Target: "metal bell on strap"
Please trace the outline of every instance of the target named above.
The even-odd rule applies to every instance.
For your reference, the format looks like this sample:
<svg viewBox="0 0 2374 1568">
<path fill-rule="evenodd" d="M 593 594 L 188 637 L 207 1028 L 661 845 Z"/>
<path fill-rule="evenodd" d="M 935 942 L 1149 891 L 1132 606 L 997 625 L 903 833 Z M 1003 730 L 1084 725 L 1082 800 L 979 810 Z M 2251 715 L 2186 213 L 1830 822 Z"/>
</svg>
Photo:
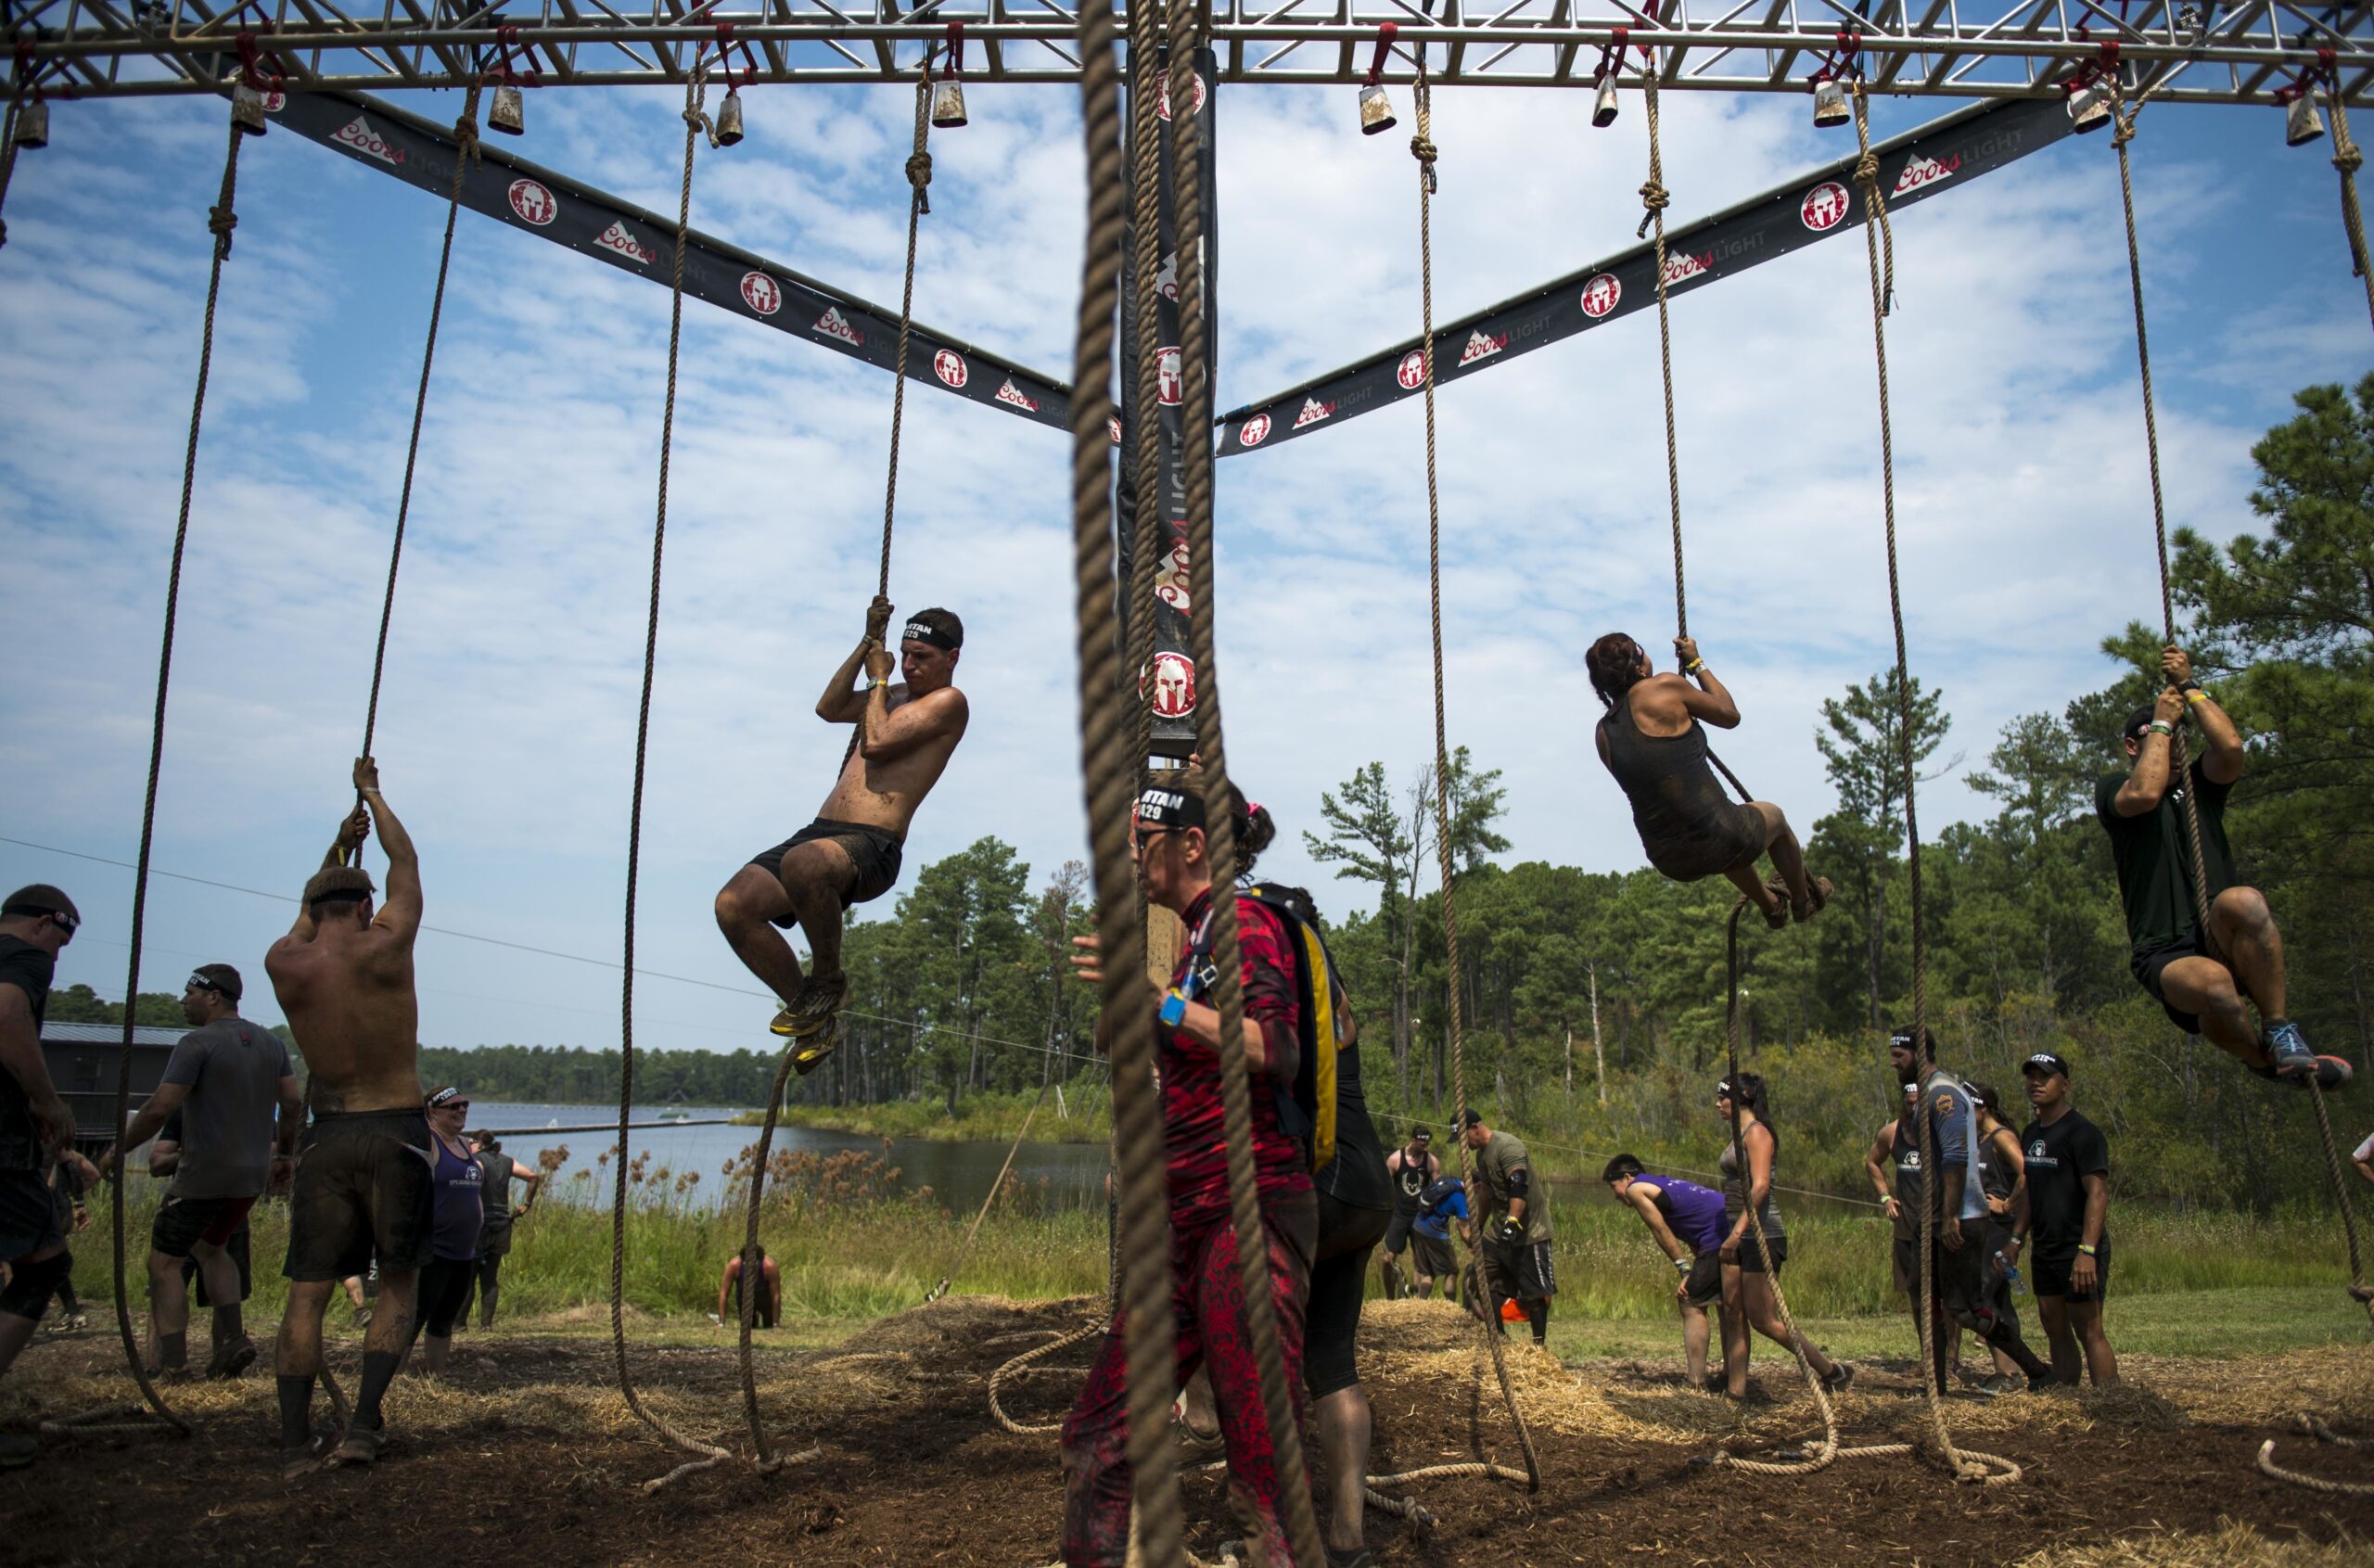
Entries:
<svg viewBox="0 0 2374 1568">
<path fill-rule="evenodd" d="M 1815 83 L 1813 122 L 1819 128 L 1830 128 L 1851 123 L 1853 113 L 1842 83 L 1835 78 L 1825 78 Z"/>
<path fill-rule="evenodd" d="M 491 130 L 512 135 L 524 134 L 524 94 L 517 83 L 504 83 L 495 86 L 488 111 L 488 125 Z"/>
<path fill-rule="evenodd" d="M 232 96 L 231 117 L 234 123 L 241 133 L 253 136 L 265 135 L 268 126 L 264 99 L 258 89 L 243 80 L 235 85 Z"/>
<path fill-rule="evenodd" d="M 969 121 L 961 81 L 951 75 L 934 84 L 931 104 L 931 124 L 938 129 L 964 128 Z"/>
<path fill-rule="evenodd" d="M 1359 89 L 1359 108 L 1360 129 L 1364 134 L 1377 134 L 1393 129 L 1398 122 L 1388 93 L 1381 83 L 1371 82 Z"/>
<path fill-rule="evenodd" d="M 732 147 L 742 141 L 745 135 L 743 106 L 736 88 L 730 85 L 714 119 L 713 134 L 716 144 L 721 147 Z"/>
<path fill-rule="evenodd" d="M 1618 88 L 1614 71 L 1609 71 L 1601 76 L 1597 86 L 1590 122 L 1593 127 L 1603 129 L 1615 123 L 1619 114 Z"/>
<path fill-rule="evenodd" d="M 38 149 L 45 147 L 48 141 L 50 112 L 47 101 L 35 97 L 19 105 L 14 126 L 13 143 L 19 148 Z"/>
<path fill-rule="evenodd" d="M 2070 96 L 2066 108 L 2076 133 L 2085 134 L 2099 130 L 2109 123 L 2112 118 L 2110 89 L 2099 82 L 2092 82 L 2079 88 Z"/>
<path fill-rule="evenodd" d="M 2310 144 L 2321 139 L 2325 134 L 2325 126 L 2311 96 L 2304 90 L 2289 101 L 2286 112 L 2286 146 L 2295 147 Z"/>
</svg>

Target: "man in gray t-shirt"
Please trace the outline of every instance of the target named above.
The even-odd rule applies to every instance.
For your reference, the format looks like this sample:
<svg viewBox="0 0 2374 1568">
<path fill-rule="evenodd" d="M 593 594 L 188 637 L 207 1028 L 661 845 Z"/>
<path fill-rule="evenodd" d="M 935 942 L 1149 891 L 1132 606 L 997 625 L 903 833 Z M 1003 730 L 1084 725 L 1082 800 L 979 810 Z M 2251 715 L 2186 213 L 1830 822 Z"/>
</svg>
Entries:
<svg viewBox="0 0 2374 1568">
<path fill-rule="evenodd" d="M 175 1046 L 158 1089 L 127 1126 L 119 1148 L 136 1148 L 155 1135 L 172 1113 L 180 1112 L 182 1139 L 173 1181 L 153 1224 L 148 1274 L 159 1371 L 186 1373 L 187 1289 L 182 1264 L 194 1259 L 212 1304 L 214 1349 L 207 1375 L 236 1378 L 258 1354 L 241 1325 L 236 1262 L 225 1249 L 259 1194 L 286 1190 L 302 1119 L 302 1099 L 287 1048 L 277 1036 L 237 1015 L 242 985 L 236 968 L 208 963 L 192 973 L 181 1002 L 193 1029 Z M 121 1156 L 112 1147 L 100 1162 L 111 1169 Z"/>
</svg>

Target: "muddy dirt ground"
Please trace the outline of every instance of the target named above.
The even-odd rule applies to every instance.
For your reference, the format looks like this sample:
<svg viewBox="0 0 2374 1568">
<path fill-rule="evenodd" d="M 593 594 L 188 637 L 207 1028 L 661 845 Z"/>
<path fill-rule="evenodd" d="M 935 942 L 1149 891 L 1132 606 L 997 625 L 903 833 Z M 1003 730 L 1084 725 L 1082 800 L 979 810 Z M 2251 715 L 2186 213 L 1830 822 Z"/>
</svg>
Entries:
<svg viewBox="0 0 2374 1568">
<path fill-rule="evenodd" d="M 19 1563 L 272 1563 L 414 1568 L 441 1559 L 527 1562 L 536 1568 L 708 1561 L 855 1564 L 1046 1565 L 1057 1548 L 1062 1487 L 1053 1436 L 1009 1434 L 989 1420 L 985 1394 L 991 1370 L 1084 1319 L 1092 1307 L 957 1299 L 886 1321 L 831 1351 L 761 1353 L 761 1403 L 785 1450 L 822 1449 L 767 1478 L 737 1460 L 646 1498 L 638 1487 L 671 1463 L 619 1399 L 606 1341 L 567 1333 L 465 1335 L 447 1381 L 405 1380 L 390 1398 L 391 1445 L 373 1469 L 279 1478 L 270 1378 L 168 1390 L 197 1428 L 190 1440 L 134 1434 L 51 1438 L 34 1468 L 0 1475 L 0 1560 Z M 2275 1434 L 2285 1463 L 2338 1479 L 2374 1480 L 2374 1450 L 2325 1447 L 2284 1428 L 2300 1409 L 2364 1423 L 2374 1412 L 2374 1355 L 2326 1353 L 2234 1362 L 2130 1360 L 2127 1391 L 1948 1402 L 1958 1443 L 2015 1460 L 2024 1474 L 2008 1486 L 1959 1486 L 1914 1459 L 1844 1461 L 1805 1479 L 1759 1478 L 1699 1463 L 1717 1445 L 1762 1453 L 1819 1436 L 1819 1416 L 1786 1361 L 1759 1367 L 1760 1400 L 1742 1408 L 1683 1388 L 1672 1369 L 1603 1362 L 1568 1368 L 1523 1347 L 1513 1353 L 1520 1395 L 1540 1451 L 1541 1491 L 1471 1479 L 1417 1484 L 1431 1525 L 1371 1514 L 1371 1541 L 1382 1564 L 2003 1564 L 2054 1546 L 2200 1539 L 2228 1520 L 2251 1526 L 2282 1562 L 2285 1542 L 2317 1543 L 2374 1562 L 2374 1498 L 2327 1496 L 2275 1483 L 2253 1468 L 2260 1440 Z M 1437 1303 L 1373 1307 L 1362 1364 L 1377 1413 L 1376 1472 L 1482 1457 L 1519 1462 L 1512 1429 L 1456 1319 Z M 129 1390 L 112 1332 L 35 1344 L 0 1391 L 0 1423 L 10 1427 L 123 1398 Z M 670 1420 L 747 1452 L 735 1361 L 726 1339 L 716 1347 L 635 1350 L 637 1383 Z M 1913 1366 L 1870 1363 L 1840 1410 L 1848 1443 L 1918 1439 L 1926 1426 Z M 1088 1359 L 1084 1344 L 1007 1385 L 1007 1411 L 1024 1421 L 1058 1420 Z M 1216 1472 L 1184 1480 L 1192 1548 L 1208 1558 L 1232 1531 Z M 333 1358 L 351 1383 L 358 1347 L 350 1340 Z"/>
</svg>

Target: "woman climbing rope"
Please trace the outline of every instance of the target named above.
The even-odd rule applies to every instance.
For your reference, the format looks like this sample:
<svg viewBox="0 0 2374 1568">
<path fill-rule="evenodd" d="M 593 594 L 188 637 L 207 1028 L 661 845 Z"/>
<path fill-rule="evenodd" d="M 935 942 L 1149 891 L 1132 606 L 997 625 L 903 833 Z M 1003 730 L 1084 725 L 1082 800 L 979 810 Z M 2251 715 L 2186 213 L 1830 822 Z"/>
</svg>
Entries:
<svg viewBox="0 0 2374 1568">
<path fill-rule="evenodd" d="M 1806 874 L 1799 844 L 1779 807 L 1764 801 L 1729 802 L 1713 771 L 1702 720 L 1728 729 L 1741 721 L 1736 704 L 1686 635 L 1674 640 L 1681 672 L 1658 675 L 1642 647 L 1626 633 L 1610 632 L 1594 643 L 1585 657 L 1592 686 L 1608 710 L 1597 728 L 1598 754 L 1627 794 L 1651 865 L 1671 879 L 1690 883 L 1720 873 L 1741 889 L 1774 928 L 1812 918 L 1827 902 L 1832 884 Z M 1757 871 L 1758 859 L 1768 850 L 1780 881 L 1768 885 Z"/>
<path fill-rule="evenodd" d="M 1183 1383 L 1201 1366 L 1210 1370 L 1234 1497 L 1257 1531 L 1259 1561 L 1292 1563 L 1282 1511 L 1281 1480 L 1244 1313 L 1222 1136 L 1220 1027 L 1212 950 L 1215 899 L 1206 836 L 1206 805 L 1198 788 L 1155 785 L 1140 795 L 1131 836 L 1132 854 L 1147 901 L 1179 915 L 1190 937 L 1168 988 L 1147 984 L 1142 1002 L 1155 1015 L 1170 1227 L 1170 1293 L 1178 1379 Z M 1283 921 L 1258 898 L 1233 890 L 1240 924 L 1246 1062 L 1257 1081 L 1252 1100 L 1252 1141 L 1279 1340 L 1290 1386 L 1301 1383 L 1305 1311 L 1318 1227 L 1318 1205 L 1307 1152 L 1282 1122 L 1281 1095 L 1261 1089 L 1293 1083 L 1301 1052 L 1296 950 Z M 1120 1568 L 1128 1555 L 1133 1475 L 1128 1454 L 1126 1348 L 1122 1318 L 1117 1314 L 1061 1434 L 1066 1489 L 1063 1559 L 1069 1568 Z M 1232 821 L 1241 871 L 1275 837 L 1272 820 L 1232 791 Z M 1091 985 L 1104 981 L 1101 937 L 1078 937 L 1074 968 Z"/>
</svg>

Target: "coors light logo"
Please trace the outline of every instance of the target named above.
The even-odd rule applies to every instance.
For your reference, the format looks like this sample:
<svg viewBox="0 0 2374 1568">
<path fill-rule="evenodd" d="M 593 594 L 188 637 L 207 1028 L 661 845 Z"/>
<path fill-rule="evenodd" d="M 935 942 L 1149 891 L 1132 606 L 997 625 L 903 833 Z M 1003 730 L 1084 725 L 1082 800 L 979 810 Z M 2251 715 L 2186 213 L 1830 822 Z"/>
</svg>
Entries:
<svg viewBox="0 0 2374 1568">
<path fill-rule="evenodd" d="M 1462 350 L 1459 363 L 1463 367 L 1499 354 L 1506 349 L 1510 336 L 1504 333 L 1496 337 L 1488 336 L 1478 329 L 1473 332 L 1470 338 Z"/>
<path fill-rule="evenodd" d="M 1892 194 L 1898 197 L 1950 178 L 1961 167 L 1962 156 L 1958 152 L 1949 160 L 1942 161 L 1932 158 L 1917 157 L 1908 162 L 1898 177 Z"/>
<path fill-rule="evenodd" d="M 994 395 L 996 401 L 1029 413 L 1037 413 L 1040 409 L 1040 403 L 1018 389 L 1010 377 L 1004 380 Z"/>
<path fill-rule="evenodd" d="M 339 145 L 392 167 L 400 167 L 407 161 L 406 152 L 389 143 L 371 127 L 364 117 L 359 116 L 335 133 L 332 139 Z"/>
<path fill-rule="evenodd" d="M 862 332 L 855 328 L 836 307 L 830 308 L 812 325 L 811 331 L 850 346 L 862 348 L 865 341 Z"/>
<path fill-rule="evenodd" d="M 780 309 L 783 300 L 781 287 L 771 275 L 763 272 L 752 271 L 745 274 L 739 283 L 739 293 L 750 310 L 760 316 L 772 316 Z"/>
<path fill-rule="evenodd" d="M 1668 253 L 1664 276 L 1668 286 L 1709 273 L 1712 269 L 1712 251 L 1701 256 L 1692 256 L 1686 253 Z"/>
<path fill-rule="evenodd" d="M 641 264 L 648 264 L 657 259 L 655 253 L 637 240 L 620 219 L 616 221 L 594 240 L 596 246 L 630 259 Z"/>
<path fill-rule="evenodd" d="M 1593 320 L 1603 319 L 1616 308 L 1621 299 L 1621 283 L 1613 274 L 1602 273 L 1589 279 L 1580 294 L 1579 304 L 1584 314 Z"/>
<path fill-rule="evenodd" d="M 517 216 L 526 223 L 540 227 L 549 225 L 558 215 L 558 203 L 549 189 L 532 179 L 519 178 L 511 183 L 507 194 L 509 205 Z"/>
<path fill-rule="evenodd" d="M 1333 402 L 1321 402 L 1315 398 L 1308 399 L 1294 422 L 1294 428 L 1299 429 L 1333 417 L 1336 405 Z"/>
</svg>

